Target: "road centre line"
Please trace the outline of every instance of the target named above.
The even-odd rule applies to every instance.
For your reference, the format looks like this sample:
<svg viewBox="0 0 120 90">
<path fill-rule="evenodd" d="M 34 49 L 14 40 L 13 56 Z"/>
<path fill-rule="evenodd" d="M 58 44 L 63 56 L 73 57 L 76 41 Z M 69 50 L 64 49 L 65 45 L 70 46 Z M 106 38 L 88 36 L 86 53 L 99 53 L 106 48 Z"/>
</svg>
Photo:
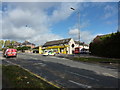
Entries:
<svg viewBox="0 0 120 90">
<path fill-rule="evenodd" d="M 86 78 L 97 81 L 99 81 L 99 80 L 94 78 L 82 75 L 81 75 L 77 73 L 66 71 L 68 72 L 75 75 Z"/>
<path fill-rule="evenodd" d="M 90 86 L 83 84 L 70 80 L 68 80 L 68 81 L 80 86 L 84 88 L 92 88 L 92 86 Z"/>
</svg>

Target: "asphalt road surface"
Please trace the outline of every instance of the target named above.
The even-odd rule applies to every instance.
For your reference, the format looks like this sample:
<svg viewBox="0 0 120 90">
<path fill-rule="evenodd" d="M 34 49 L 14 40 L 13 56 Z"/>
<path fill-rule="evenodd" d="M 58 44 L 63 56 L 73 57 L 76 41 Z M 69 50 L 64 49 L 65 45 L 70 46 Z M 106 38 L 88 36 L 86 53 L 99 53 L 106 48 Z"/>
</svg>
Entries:
<svg viewBox="0 0 120 90">
<path fill-rule="evenodd" d="M 99 65 L 86 63 L 69 60 L 70 59 L 61 58 L 53 56 L 44 56 L 36 54 L 31 54 L 19 53 L 17 57 L 18 58 L 5 58 L 1 57 L 2 60 L 2 64 L 12 64 L 14 63 L 21 66 L 38 75 L 55 84 L 61 87 L 68 88 L 118 88 L 118 79 L 119 81 L 118 74 L 118 70 L 117 68 L 115 69 L 104 67 Z"/>
</svg>

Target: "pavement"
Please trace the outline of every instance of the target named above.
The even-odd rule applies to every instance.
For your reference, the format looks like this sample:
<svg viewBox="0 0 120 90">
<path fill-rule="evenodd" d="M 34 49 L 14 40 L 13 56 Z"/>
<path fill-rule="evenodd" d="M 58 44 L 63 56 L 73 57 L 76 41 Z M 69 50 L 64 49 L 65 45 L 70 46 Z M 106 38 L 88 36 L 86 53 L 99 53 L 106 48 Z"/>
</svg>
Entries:
<svg viewBox="0 0 120 90">
<path fill-rule="evenodd" d="M 44 56 L 36 54 L 34 54 L 28 53 L 30 54 L 23 53 L 19 53 L 17 57 L 18 58 L 2 58 L 2 64 L 15 64 L 19 65 L 19 66 L 29 70 L 30 71 L 42 77 L 52 83 L 59 86 L 59 87 L 70 88 L 118 88 L 118 80 L 120 79 L 118 76 L 118 68 L 112 69 L 114 68 L 107 68 L 100 65 L 93 64 L 89 63 L 84 63 L 70 60 L 63 57 L 64 58 L 60 58 L 55 56 Z"/>
</svg>

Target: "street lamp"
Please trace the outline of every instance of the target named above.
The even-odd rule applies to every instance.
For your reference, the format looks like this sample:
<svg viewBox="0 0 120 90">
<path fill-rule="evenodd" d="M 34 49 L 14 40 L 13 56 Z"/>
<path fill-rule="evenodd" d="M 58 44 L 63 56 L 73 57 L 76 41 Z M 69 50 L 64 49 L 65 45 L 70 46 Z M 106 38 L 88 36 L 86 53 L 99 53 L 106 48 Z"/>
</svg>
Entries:
<svg viewBox="0 0 120 90">
<path fill-rule="evenodd" d="M 79 47 L 80 45 L 80 13 L 81 12 L 77 11 L 78 17 L 78 35 Z M 69 9 L 73 10 L 77 10 L 75 8 L 72 7 Z"/>
</svg>

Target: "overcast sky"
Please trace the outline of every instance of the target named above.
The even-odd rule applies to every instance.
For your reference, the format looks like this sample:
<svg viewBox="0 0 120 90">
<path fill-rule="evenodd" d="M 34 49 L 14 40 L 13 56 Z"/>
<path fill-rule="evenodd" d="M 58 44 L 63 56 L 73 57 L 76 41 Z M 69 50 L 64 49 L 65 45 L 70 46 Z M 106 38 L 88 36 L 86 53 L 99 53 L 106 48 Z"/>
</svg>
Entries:
<svg viewBox="0 0 120 90">
<path fill-rule="evenodd" d="M 44 44 L 47 41 L 55 40 L 59 39 L 68 38 L 72 38 L 76 40 L 78 40 L 78 13 L 76 12 L 80 12 L 80 24 L 79 22 L 80 28 L 80 40 L 83 42 L 90 43 L 93 38 L 97 35 L 102 34 L 106 34 L 114 32 L 116 32 L 118 28 L 118 3 L 116 2 L 68 2 L 41 2 L 3 2 L 1 6 L 0 12 L 2 16 L 1 20 L 0 18 L 0 23 L 2 23 L 2 39 L 6 39 L 15 40 L 23 42 L 23 41 L 27 40 L 38 45 Z M 71 7 L 75 7 L 75 11 L 74 11 L 70 9 Z"/>
</svg>

